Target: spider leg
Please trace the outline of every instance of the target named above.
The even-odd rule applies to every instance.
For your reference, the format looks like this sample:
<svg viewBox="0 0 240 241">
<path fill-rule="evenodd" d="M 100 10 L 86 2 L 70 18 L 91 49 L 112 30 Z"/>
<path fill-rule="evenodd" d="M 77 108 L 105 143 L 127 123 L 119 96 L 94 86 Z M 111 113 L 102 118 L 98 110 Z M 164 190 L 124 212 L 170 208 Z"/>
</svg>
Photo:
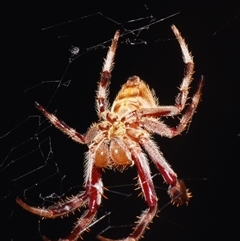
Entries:
<svg viewBox="0 0 240 241">
<path fill-rule="evenodd" d="M 54 218 L 68 214 L 79 208 L 87 203 L 88 203 L 88 209 L 83 215 L 76 223 L 70 235 L 65 239 L 61 239 L 61 241 L 76 241 L 80 237 L 82 233 L 86 231 L 86 230 L 93 220 L 95 216 L 99 206 L 101 202 L 101 196 L 103 192 L 102 186 L 103 186 L 101 179 L 101 171 L 99 167 L 93 166 L 91 174 L 91 179 L 87 183 L 85 192 L 76 196 L 47 208 L 40 208 L 32 207 L 23 202 L 21 199 L 17 198 L 16 201 L 21 207 L 30 212 L 45 218 Z M 43 240 L 48 240 L 45 236 Z"/>
<path fill-rule="evenodd" d="M 163 156 L 156 144 L 151 140 L 147 137 L 146 137 L 141 136 L 139 141 L 141 145 L 145 150 L 147 152 L 151 159 L 154 163 L 164 179 L 169 185 L 168 193 L 170 197 L 172 202 L 178 206 L 178 205 L 187 204 L 189 199 L 191 195 L 186 188 L 184 182 L 180 180 L 177 179 L 177 175 L 172 169 Z"/>
<path fill-rule="evenodd" d="M 103 186 L 101 178 L 101 168 L 99 168 L 95 166 L 93 166 L 90 181 L 89 179 L 86 185 L 86 191 L 88 194 L 89 199 L 88 204 L 88 210 L 84 213 L 82 217 L 78 219 L 70 235 L 65 239 L 60 239 L 63 241 L 77 241 L 81 236 L 89 227 L 95 216 L 101 203 L 101 200 L 103 192 Z"/>
<path fill-rule="evenodd" d="M 104 59 L 104 63 L 100 77 L 100 80 L 98 84 L 98 88 L 96 92 L 96 107 L 98 116 L 100 117 L 103 112 L 107 110 L 109 106 L 108 97 L 108 92 L 109 94 L 108 88 L 110 84 L 111 74 L 114 64 L 115 51 L 116 51 L 118 41 L 120 34 L 117 30 L 112 41 L 112 43 L 109 49 L 105 61 Z"/>
<path fill-rule="evenodd" d="M 142 117 L 146 117 L 149 116 L 153 117 L 168 116 L 174 116 L 180 114 L 182 110 L 185 106 L 185 102 L 183 106 L 182 104 L 178 104 L 178 100 L 180 95 L 178 95 L 177 98 L 176 105 L 172 106 L 162 106 L 151 108 L 142 108 L 134 111 L 129 114 L 129 118 L 130 117 L 134 115 L 139 119 Z M 189 108 L 187 110 L 185 115 L 186 119 L 190 120 L 194 113 L 197 107 L 200 100 L 201 95 L 202 91 L 203 83 L 204 85 L 204 80 L 203 76 L 202 76 L 196 93 L 194 95 L 192 99 L 192 101 Z M 185 122 L 187 121 L 182 121 Z"/>
<path fill-rule="evenodd" d="M 98 236 L 98 239 L 102 241 L 135 241 L 139 240 L 142 236 L 145 230 L 156 214 L 157 210 L 157 202 L 158 198 L 157 198 L 152 180 L 150 171 L 147 158 L 146 157 L 140 150 L 132 150 L 131 153 L 138 172 L 139 182 L 143 192 L 144 197 L 149 207 L 148 209 L 143 212 L 137 223 L 138 223 L 133 232 L 126 238 L 121 239 L 117 240 L 109 239 L 102 236 Z"/>
<path fill-rule="evenodd" d="M 89 195 L 87 191 L 86 192 L 78 194 L 79 195 L 69 198 L 65 201 L 57 203 L 54 205 L 46 208 L 34 207 L 31 206 L 22 201 L 20 198 L 17 198 L 16 201 L 21 207 L 30 212 L 45 218 L 55 218 L 61 216 L 67 215 L 70 213 L 74 212 L 74 211 L 87 203 Z"/>
<path fill-rule="evenodd" d="M 58 129 L 67 135 L 74 141 L 81 144 L 85 144 L 85 139 L 84 135 L 83 135 L 79 133 L 75 130 L 67 125 L 67 124 L 60 120 L 54 115 L 50 113 L 45 109 L 38 103 L 36 101 L 36 106 L 42 113 L 50 122 L 52 124 Z"/>
<path fill-rule="evenodd" d="M 188 49 L 187 45 L 175 25 L 172 25 L 172 30 L 176 37 L 179 43 L 181 49 L 183 61 L 185 65 L 184 76 L 182 80 L 182 82 L 179 89 L 180 91 L 176 98 L 175 105 L 173 106 L 161 106 L 154 108 L 145 108 L 137 110 L 130 114 L 131 117 L 134 114 L 138 116 L 139 118 L 143 116 L 152 116 L 156 117 L 163 116 L 173 116 L 181 113 L 185 106 L 188 98 L 188 92 L 189 86 L 192 80 L 192 76 L 194 72 L 194 65 L 193 58 L 191 54 Z M 201 81 L 201 83 L 200 81 L 198 92 L 199 92 L 203 84 L 203 77 Z"/>
<path fill-rule="evenodd" d="M 186 127 L 191 120 L 200 100 L 202 87 L 203 87 L 203 77 L 197 91 L 193 97 L 191 102 L 186 110 L 186 111 L 182 116 L 179 123 L 175 128 L 173 127 L 169 127 L 165 124 L 154 118 L 141 118 L 140 122 L 142 126 L 142 127 L 151 132 L 164 136 L 171 138 L 180 134 L 184 131 Z"/>
<path fill-rule="evenodd" d="M 184 38 L 183 38 L 178 30 L 175 25 L 172 25 L 171 27 L 173 32 L 175 35 L 178 41 L 182 52 L 182 56 L 184 64 L 185 64 L 184 76 L 182 82 L 180 86 L 180 92 L 177 97 L 176 100 L 176 106 L 178 106 L 181 111 L 185 106 L 188 96 L 188 92 L 189 86 L 192 80 L 192 76 L 194 72 L 194 65 L 193 58 L 191 54 L 188 49 L 187 45 L 185 42 Z"/>
</svg>

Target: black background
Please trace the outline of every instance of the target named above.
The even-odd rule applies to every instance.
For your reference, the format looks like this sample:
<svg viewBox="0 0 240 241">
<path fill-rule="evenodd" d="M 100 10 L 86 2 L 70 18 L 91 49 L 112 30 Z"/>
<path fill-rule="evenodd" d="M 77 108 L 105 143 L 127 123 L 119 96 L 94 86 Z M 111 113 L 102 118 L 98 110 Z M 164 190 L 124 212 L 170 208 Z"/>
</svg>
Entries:
<svg viewBox="0 0 240 241">
<path fill-rule="evenodd" d="M 158 20 L 180 11 L 178 15 L 143 30 L 137 38 L 145 40 L 147 44 L 126 45 L 127 38 L 134 39 L 130 33 L 122 37 L 117 52 L 112 81 L 110 98 L 112 102 L 120 87 L 130 75 L 138 75 L 154 88 L 161 104 L 166 105 L 173 104 L 182 75 L 183 67 L 180 50 L 169 26 L 174 23 L 185 38 L 193 55 L 196 66 L 190 96 L 194 93 L 201 75 L 205 78 L 202 100 L 187 133 L 173 139 L 155 137 L 165 157 L 190 189 L 194 196 L 187 207 L 165 207 L 153 221 L 143 240 L 210 240 L 220 237 L 235 241 L 239 235 L 239 199 L 238 195 L 239 147 L 240 128 L 239 107 L 240 86 L 239 81 L 239 4 L 235 1 L 200 1 L 169 3 L 151 2 L 147 4 L 149 13 L 143 3 L 138 1 L 133 3 L 86 4 L 49 6 L 48 4 L 17 5 L 5 4 L 1 9 L 1 137 L 1 236 L 1 240 L 41 240 L 40 233 L 54 239 L 66 236 L 70 231 L 73 223 L 80 214 L 76 214 L 64 219 L 48 220 L 40 221 L 39 218 L 23 210 L 15 204 L 15 199 L 18 195 L 30 204 L 40 206 L 49 204 L 44 197 L 54 193 L 63 197 L 75 194 L 82 189 L 84 152 L 88 149 L 75 143 L 53 128 L 43 129 L 50 126 L 45 122 L 38 130 L 39 113 L 33 105 L 36 100 L 52 112 L 57 109 L 57 116 L 83 134 L 89 125 L 97 119 L 94 108 L 94 96 L 99 75 L 107 48 L 97 48 L 89 51 L 85 49 L 111 39 L 117 29 L 125 33 L 122 27 L 100 15 L 84 18 L 80 18 L 98 12 L 120 23 L 151 15 Z M 128 228 L 112 228 L 104 235 L 108 237 L 123 238 L 129 231 L 129 226 L 146 206 L 141 198 L 137 198 L 138 191 L 133 191 L 133 179 L 137 175 L 134 168 L 121 173 L 106 171 L 103 176 L 104 185 L 110 190 L 131 196 L 124 201 L 125 196 L 105 191 L 108 200 L 104 199 L 97 218 L 112 209 L 112 214 L 96 224 L 89 233 L 84 234 L 84 240 L 96 240 L 96 235 L 110 225 L 115 226 L 124 225 Z M 46 156 L 42 157 L 36 145 L 50 135 L 53 156 L 44 167 Z M 166 186 L 159 175 L 154 179 L 159 199 L 159 208 L 163 207 L 169 200 L 166 194 Z M 71 45 L 80 47 L 81 56 L 72 62 L 65 76 L 64 72 L 68 64 Z M 58 80 L 64 76 L 63 83 L 71 79 L 70 86 L 57 88 L 57 83 L 41 84 L 43 81 Z M 146 25 L 149 20 L 145 20 L 123 25 L 128 29 L 134 29 Z M 42 28 L 62 23 L 69 20 L 75 21 L 42 31 Z M 44 141 L 41 146 L 44 155 L 48 154 L 48 144 Z M 38 136 L 25 144 L 22 143 L 42 131 Z M 151 164 L 152 174 L 158 173 L 156 168 Z M 175 124 L 174 120 L 168 119 L 165 123 Z M 109 187 L 115 184 L 119 187 Z M 31 86 L 35 87 L 26 91 Z"/>
</svg>

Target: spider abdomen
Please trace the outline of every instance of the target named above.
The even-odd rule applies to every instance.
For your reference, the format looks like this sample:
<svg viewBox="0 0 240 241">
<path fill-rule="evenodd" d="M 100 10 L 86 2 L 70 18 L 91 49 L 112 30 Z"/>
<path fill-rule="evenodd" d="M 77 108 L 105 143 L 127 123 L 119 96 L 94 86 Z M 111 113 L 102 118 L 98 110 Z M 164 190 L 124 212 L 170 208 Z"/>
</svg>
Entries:
<svg viewBox="0 0 240 241">
<path fill-rule="evenodd" d="M 114 101 L 111 110 L 111 112 L 117 113 L 120 118 L 127 114 L 128 113 L 141 108 L 151 108 L 156 107 L 158 106 L 157 101 L 153 92 L 150 90 L 148 85 L 137 76 L 133 76 L 128 79 L 128 80 L 122 87 Z"/>
</svg>

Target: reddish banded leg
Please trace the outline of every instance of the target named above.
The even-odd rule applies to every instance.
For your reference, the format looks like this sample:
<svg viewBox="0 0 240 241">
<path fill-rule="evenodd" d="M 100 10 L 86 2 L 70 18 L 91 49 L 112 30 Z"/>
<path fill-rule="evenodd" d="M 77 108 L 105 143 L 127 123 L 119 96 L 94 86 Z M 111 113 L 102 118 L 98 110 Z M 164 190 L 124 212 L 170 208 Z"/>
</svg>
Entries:
<svg viewBox="0 0 240 241">
<path fill-rule="evenodd" d="M 70 235 L 65 239 L 61 240 L 62 241 L 77 241 L 85 231 L 86 231 L 93 220 L 96 214 L 101 203 L 101 199 L 103 192 L 103 185 L 101 179 L 101 169 L 95 166 L 93 166 L 92 174 L 91 179 L 87 184 L 86 187 L 86 192 L 87 192 L 89 196 L 88 209 L 86 213 L 79 219 L 78 220 Z"/>
<path fill-rule="evenodd" d="M 159 150 L 157 146 L 153 141 L 148 138 L 144 137 L 140 138 L 140 142 L 143 147 L 149 155 L 151 159 L 154 163 L 158 169 L 164 179 L 169 185 L 168 193 L 171 199 L 172 203 L 177 205 L 188 204 L 188 202 L 191 197 L 191 193 L 188 192 L 183 181 L 177 179 L 177 175 L 172 169 Z"/>
<path fill-rule="evenodd" d="M 22 207 L 28 211 L 39 216 L 47 218 L 54 218 L 68 214 L 79 208 L 88 202 L 88 209 L 86 213 L 78 220 L 70 235 L 65 239 L 59 239 L 62 241 L 75 241 L 80 238 L 82 233 L 86 231 L 86 230 L 93 220 L 96 214 L 98 209 L 101 202 L 101 198 L 103 193 L 103 188 L 102 190 L 103 185 L 101 179 L 101 171 L 99 167 L 93 166 L 91 175 L 91 179 L 87 182 L 86 186 L 86 190 L 83 194 L 78 194 L 77 196 L 63 202 L 58 203 L 53 206 L 47 208 L 40 208 L 32 207 L 23 202 L 21 199 L 17 198 L 17 203 Z M 43 237 L 44 240 L 49 240 L 45 237 Z"/>
<path fill-rule="evenodd" d="M 63 216 L 75 211 L 75 209 L 76 209 L 84 205 L 88 200 L 89 194 L 86 192 L 83 193 L 78 195 L 67 199 L 66 201 L 57 203 L 54 205 L 47 208 L 43 208 L 35 207 L 30 206 L 24 202 L 19 198 L 16 199 L 16 202 L 23 208 L 28 211 L 32 213 L 40 216 L 46 218 L 55 218 L 61 216 Z"/>
<path fill-rule="evenodd" d="M 148 163 L 148 161 L 144 154 L 140 151 L 132 151 L 131 154 L 132 154 L 132 158 L 137 168 L 140 186 L 141 186 L 144 197 L 149 207 L 148 209 L 143 212 L 137 223 L 138 223 L 133 232 L 126 238 L 115 240 L 106 238 L 102 236 L 99 236 L 98 239 L 102 241 L 135 241 L 139 240 L 142 236 L 145 230 L 149 224 L 156 214 L 157 210 L 157 198 L 152 180 Z"/>
<path fill-rule="evenodd" d="M 112 41 L 112 43 L 108 51 L 102 70 L 100 78 L 100 82 L 98 84 L 97 94 L 96 98 L 96 102 L 97 112 L 100 117 L 101 113 L 107 110 L 109 106 L 108 97 L 108 88 L 110 84 L 111 74 L 112 68 L 113 70 L 115 53 L 117 46 L 117 44 L 120 34 L 117 30 Z"/>
<path fill-rule="evenodd" d="M 50 113 L 45 109 L 38 103 L 36 102 L 35 104 L 36 106 L 42 113 L 50 122 L 52 124 L 58 129 L 67 135 L 73 140 L 81 144 L 85 144 L 85 139 L 83 135 L 79 133 L 75 130 L 69 126 L 64 122 L 60 120 L 54 115 Z"/>
<path fill-rule="evenodd" d="M 193 95 L 192 101 L 187 108 L 185 113 L 182 116 L 179 123 L 176 128 L 170 127 L 169 127 L 165 124 L 157 119 L 153 118 L 144 118 L 144 117 L 140 119 L 141 126 L 152 133 L 154 133 L 171 138 L 180 134 L 184 131 L 186 127 L 191 120 L 195 112 L 200 100 L 204 81 L 203 76 L 202 78 L 197 91 L 194 96 Z M 151 117 L 167 116 L 170 114 L 168 113 L 173 113 L 172 109 L 175 109 L 175 106 L 163 106 L 163 107 L 148 109 L 142 109 L 141 112 L 141 116 L 153 116 Z"/>
</svg>

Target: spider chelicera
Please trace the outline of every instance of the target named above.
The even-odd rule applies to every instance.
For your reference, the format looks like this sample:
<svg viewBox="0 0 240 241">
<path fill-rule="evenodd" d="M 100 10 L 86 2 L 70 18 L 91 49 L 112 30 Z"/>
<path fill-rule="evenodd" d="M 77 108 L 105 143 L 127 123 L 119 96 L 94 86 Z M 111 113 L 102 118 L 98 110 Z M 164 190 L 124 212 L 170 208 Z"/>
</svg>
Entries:
<svg viewBox="0 0 240 241">
<path fill-rule="evenodd" d="M 157 203 L 158 201 L 151 176 L 148 160 L 144 152 L 146 152 L 157 168 L 165 181 L 169 185 L 168 192 L 171 199 L 172 203 L 177 205 L 187 204 L 191 195 L 186 188 L 184 182 L 178 179 L 176 174 L 165 159 L 156 144 L 152 139 L 151 134 L 158 134 L 170 138 L 179 135 L 186 127 L 190 121 L 199 103 L 203 84 L 203 77 L 201 80 L 197 91 L 190 102 L 176 127 L 168 127 L 164 122 L 160 120 L 160 116 L 173 116 L 181 114 L 181 111 L 185 108 L 188 97 L 188 91 L 192 78 L 194 66 L 193 59 L 184 40 L 176 27 L 172 24 L 172 30 L 178 40 L 182 53 L 185 66 L 184 76 L 177 95 L 175 105 L 171 106 L 163 106 L 159 105 L 154 93 L 150 90 L 148 85 L 137 76 L 130 77 L 120 90 L 111 107 L 108 101 L 108 89 L 110 84 L 111 74 L 114 63 L 114 58 L 120 33 L 116 31 L 102 68 L 96 96 L 96 108 L 99 119 L 97 123 L 92 124 L 85 135 L 79 133 L 42 107 L 40 104 L 36 103 L 36 106 L 42 113 L 54 126 L 67 135 L 74 141 L 81 144 L 87 144 L 89 149 L 86 156 L 85 165 L 85 191 L 56 204 L 52 206 L 43 208 L 30 206 L 18 198 L 16 200 L 19 205 L 28 211 L 45 218 L 53 218 L 66 216 L 68 214 L 83 206 L 87 206 L 88 209 L 76 223 L 68 237 L 60 240 L 73 241 L 78 240 L 94 219 L 100 205 L 103 194 L 102 169 L 117 169 L 121 171 L 130 166 L 136 166 L 138 175 L 138 182 L 149 208 L 142 213 L 132 233 L 126 238 L 119 239 L 119 241 L 135 241 L 140 239 L 149 224 L 157 212 Z M 99 236 L 99 240 L 106 241 L 114 240 Z M 43 240 L 48 240 L 45 236 Z"/>
</svg>

